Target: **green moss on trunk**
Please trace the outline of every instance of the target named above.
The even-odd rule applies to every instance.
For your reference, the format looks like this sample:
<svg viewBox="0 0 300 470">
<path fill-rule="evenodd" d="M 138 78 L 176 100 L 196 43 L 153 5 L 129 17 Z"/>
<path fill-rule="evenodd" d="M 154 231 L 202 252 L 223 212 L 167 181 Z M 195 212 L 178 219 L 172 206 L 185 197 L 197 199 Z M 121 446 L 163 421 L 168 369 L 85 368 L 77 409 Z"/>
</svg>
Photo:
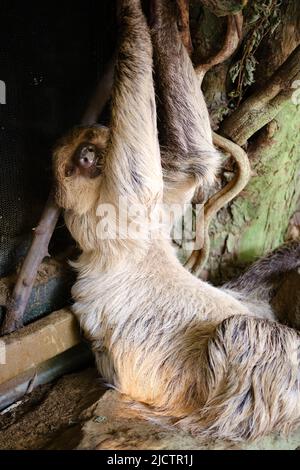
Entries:
<svg viewBox="0 0 300 470">
<path fill-rule="evenodd" d="M 212 249 L 208 267 L 210 272 L 211 280 L 220 281 L 229 276 L 234 275 L 236 270 L 281 244 L 284 240 L 289 220 L 295 210 L 300 194 L 299 174 L 300 168 L 300 107 L 296 107 L 293 103 L 288 103 L 276 118 L 278 128 L 266 146 L 260 145 L 257 151 L 250 153 L 251 163 L 255 174 L 244 191 L 228 208 L 224 208 L 218 215 L 211 228 Z"/>
</svg>

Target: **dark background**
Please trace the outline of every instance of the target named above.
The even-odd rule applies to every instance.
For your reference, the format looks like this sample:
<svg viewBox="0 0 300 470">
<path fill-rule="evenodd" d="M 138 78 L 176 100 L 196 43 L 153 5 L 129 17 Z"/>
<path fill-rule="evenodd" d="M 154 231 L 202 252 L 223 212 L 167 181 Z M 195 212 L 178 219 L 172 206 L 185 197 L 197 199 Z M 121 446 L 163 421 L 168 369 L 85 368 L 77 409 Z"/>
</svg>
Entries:
<svg viewBox="0 0 300 470">
<path fill-rule="evenodd" d="M 15 269 L 16 264 L 30 242 L 32 229 L 37 223 L 48 194 L 51 180 L 51 150 L 56 140 L 71 127 L 79 123 L 84 108 L 114 49 L 116 36 L 115 15 L 115 2 L 111 0 L 89 0 L 74 2 L 67 0 L 58 1 L 46 0 L 42 2 L 1 0 L 0 31 L 0 79 L 6 82 L 6 105 L 0 105 L 0 276 L 6 275 Z M 54 239 L 64 238 L 64 229 L 57 228 Z"/>
</svg>

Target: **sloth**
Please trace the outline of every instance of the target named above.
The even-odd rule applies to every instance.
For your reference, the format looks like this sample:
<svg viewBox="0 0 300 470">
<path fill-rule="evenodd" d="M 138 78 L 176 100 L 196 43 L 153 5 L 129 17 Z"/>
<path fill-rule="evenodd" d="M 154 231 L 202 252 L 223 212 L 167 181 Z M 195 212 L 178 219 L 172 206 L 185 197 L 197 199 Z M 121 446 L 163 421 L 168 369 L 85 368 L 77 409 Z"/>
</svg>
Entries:
<svg viewBox="0 0 300 470">
<path fill-rule="evenodd" d="M 283 247 L 256 263 L 238 279 L 218 288 L 193 276 L 178 260 L 169 235 L 171 224 L 160 224 L 162 207 L 174 203 L 184 204 L 190 201 L 197 187 L 211 187 L 219 167 L 219 155 L 212 143 L 212 136 L 207 109 L 192 64 L 179 36 L 174 3 L 170 0 L 150 0 L 151 17 L 148 21 L 140 0 L 120 0 L 120 43 L 114 78 L 110 127 L 96 126 L 76 128 L 59 143 L 54 153 L 53 164 L 57 203 L 63 208 L 66 224 L 81 250 L 80 256 L 73 264 L 78 274 L 72 293 L 74 300 L 73 310 L 85 335 L 91 342 L 98 369 L 105 380 L 138 407 L 140 413 L 171 424 L 202 438 L 233 440 L 255 439 L 274 431 L 290 431 L 300 424 L 300 337 L 297 331 L 278 323 L 270 304 L 270 299 L 283 274 L 300 267 L 300 245 L 295 242 Z M 145 211 L 126 213 L 127 222 L 139 231 L 139 236 L 124 234 L 121 221 L 125 214 L 120 198 L 126 199 L 129 208 L 138 207 Z"/>
</svg>

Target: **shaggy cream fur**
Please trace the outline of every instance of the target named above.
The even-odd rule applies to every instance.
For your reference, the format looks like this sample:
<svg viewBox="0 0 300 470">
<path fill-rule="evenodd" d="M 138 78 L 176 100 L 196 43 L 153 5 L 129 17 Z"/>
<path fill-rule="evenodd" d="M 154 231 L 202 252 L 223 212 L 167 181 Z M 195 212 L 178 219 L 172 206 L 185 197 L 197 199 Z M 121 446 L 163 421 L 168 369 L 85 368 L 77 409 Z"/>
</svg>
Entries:
<svg viewBox="0 0 300 470">
<path fill-rule="evenodd" d="M 141 411 L 149 416 L 164 417 L 174 424 L 200 436 L 236 440 L 256 438 L 272 431 L 288 431 L 300 423 L 299 363 L 300 342 L 299 333 L 277 323 L 267 300 L 268 295 L 259 295 L 253 280 L 258 272 L 256 284 L 266 281 L 268 275 L 256 269 L 249 280 L 250 296 L 247 282 L 218 289 L 194 277 L 180 265 L 166 232 L 157 240 L 158 224 L 149 224 L 141 239 L 123 237 L 121 232 L 114 240 L 107 237 L 117 221 L 110 217 L 105 227 L 98 223 L 102 207 L 115 206 L 118 221 L 123 215 L 118 203 L 120 197 L 126 197 L 130 205 L 140 204 L 152 215 L 157 211 L 158 203 L 174 201 L 182 203 L 190 199 L 197 185 L 211 185 L 219 165 L 219 156 L 213 147 L 207 111 L 201 92 L 197 87 L 192 65 L 180 41 L 168 0 L 155 1 L 157 21 L 150 31 L 138 0 L 121 0 L 122 34 L 113 95 L 111 130 L 101 128 L 77 129 L 60 144 L 54 154 L 54 170 L 57 188 L 56 200 L 65 210 L 65 221 L 71 233 L 83 251 L 74 266 L 79 274 L 73 289 L 74 311 L 85 334 L 91 340 L 99 370 L 108 382 L 132 400 L 141 404 Z M 162 65 L 166 70 L 172 56 L 176 67 L 169 71 L 174 78 L 174 85 L 160 74 L 162 90 L 156 91 L 165 97 L 159 101 L 167 118 L 160 133 L 161 149 L 158 142 L 156 107 L 152 71 L 154 45 L 156 66 Z M 86 141 L 93 144 L 100 150 L 95 164 L 101 168 L 101 173 L 93 178 L 80 174 L 74 155 L 79 144 Z M 287 253 L 295 266 L 299 265 L 299 245 Z M 162 41 L 167 54 L 162 55 Z"/>
</svg>

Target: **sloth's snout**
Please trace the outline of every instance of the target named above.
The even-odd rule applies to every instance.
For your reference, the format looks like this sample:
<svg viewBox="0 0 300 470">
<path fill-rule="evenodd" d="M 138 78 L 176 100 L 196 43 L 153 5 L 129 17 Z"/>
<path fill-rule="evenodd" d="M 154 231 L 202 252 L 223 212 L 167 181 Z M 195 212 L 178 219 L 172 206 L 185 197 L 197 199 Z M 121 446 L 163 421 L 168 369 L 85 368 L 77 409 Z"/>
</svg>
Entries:
<svg viewBox="0 0 300 470">
<path fill-rule="evenodd" d="M 92 143 L 87 142 L 80 145 L 77 149 L 73 155 L 72 160 L 66 165 L 65 174 L 67 177 L 79 175 L 89 178 L 94 178 L 101 174 L 100 168 L 101 152 L 97 146 Z"/>
<path fill-rule="evenodd" d="M 88 169 L 92 167 L 92 166 L 96 164 L 97 155 L 96 148 L 94 144 L 89 144 L 81 147 L 78 152 L 75 159 L 78 166 L 84 169 Z"/>
</svg>

